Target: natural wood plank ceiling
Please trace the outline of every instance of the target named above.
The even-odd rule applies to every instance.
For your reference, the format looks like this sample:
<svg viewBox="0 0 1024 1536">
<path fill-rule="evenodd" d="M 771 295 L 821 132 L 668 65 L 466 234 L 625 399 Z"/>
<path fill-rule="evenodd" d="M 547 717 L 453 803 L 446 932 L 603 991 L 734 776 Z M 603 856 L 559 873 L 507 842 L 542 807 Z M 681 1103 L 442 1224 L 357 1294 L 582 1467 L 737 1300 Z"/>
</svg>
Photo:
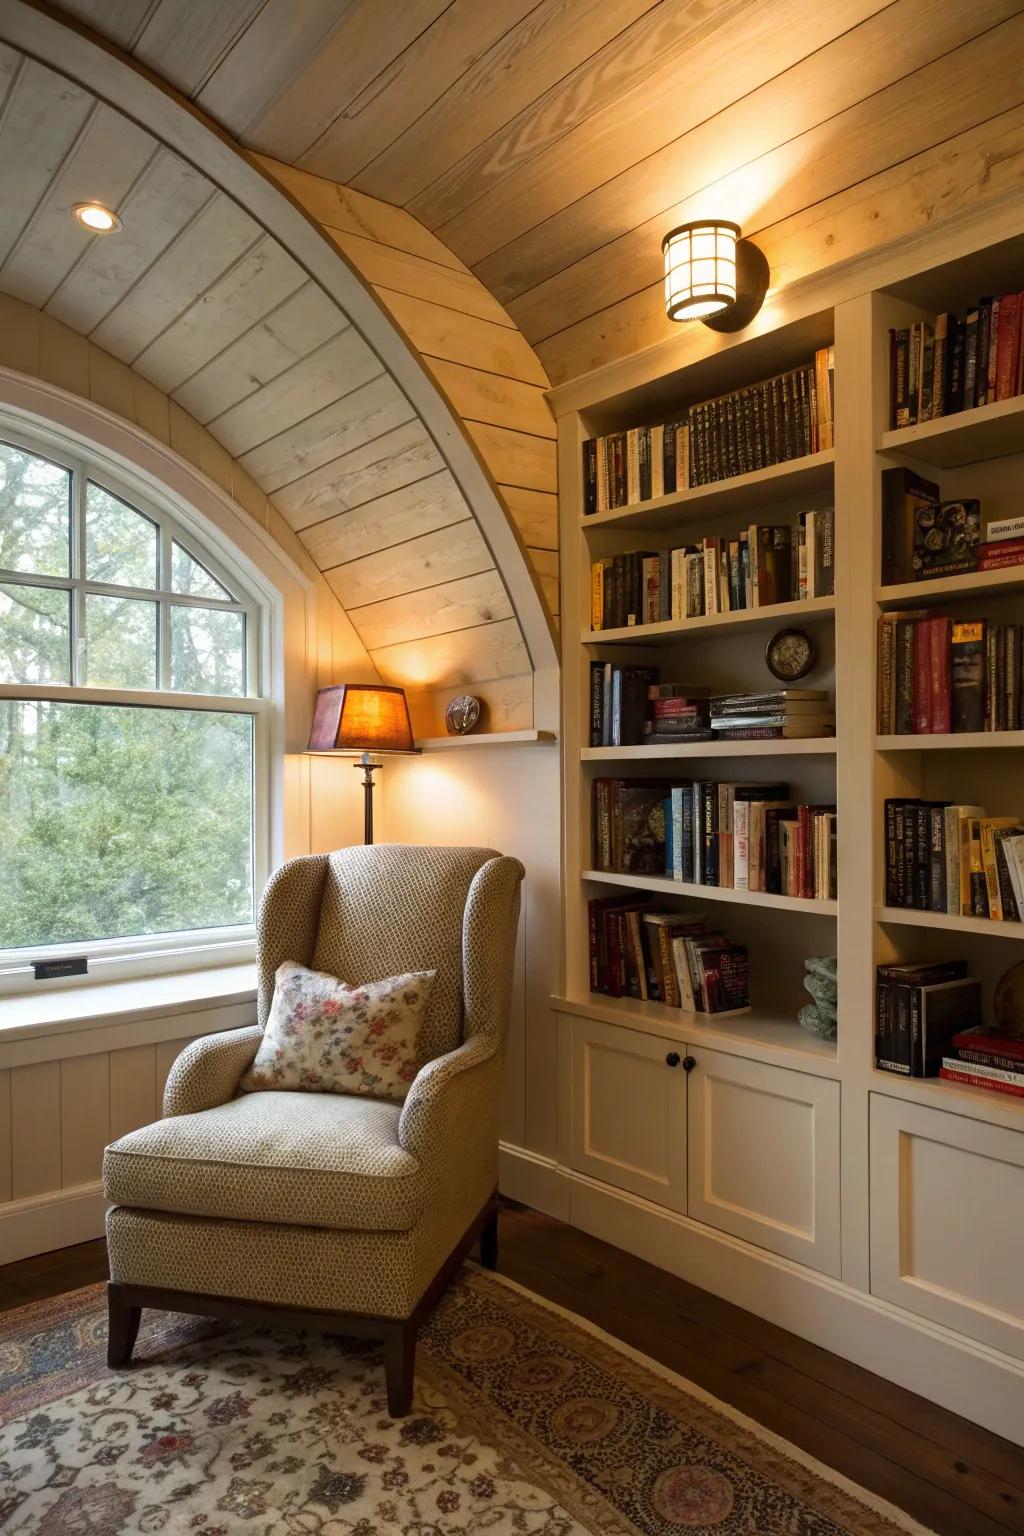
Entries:
<svg viewBox="0 0 1024 1536">
<path fill-rule="evenodd" d="M 65 7 L 161 72 L 246 145 L 409 210 L 457 254 L 513 316 L 556 382 L 670 334 L 659 303 L 660 236 L 674 223 L 705 210 L 731 216 L 796 271 L 834 259 L 845 241 L 866 242 L 848 209 L 903 163 L 993 123 L 993 141 L 1020 125 L 1008 115 L 1024 108 L 1024 3 L 1007 0 L 694 0 L 361 0 L 221 0 L 65 0 Z M 821 216 L 830 227 L 807 232 L 794 260 L 792 235 Z"/>
</svg>

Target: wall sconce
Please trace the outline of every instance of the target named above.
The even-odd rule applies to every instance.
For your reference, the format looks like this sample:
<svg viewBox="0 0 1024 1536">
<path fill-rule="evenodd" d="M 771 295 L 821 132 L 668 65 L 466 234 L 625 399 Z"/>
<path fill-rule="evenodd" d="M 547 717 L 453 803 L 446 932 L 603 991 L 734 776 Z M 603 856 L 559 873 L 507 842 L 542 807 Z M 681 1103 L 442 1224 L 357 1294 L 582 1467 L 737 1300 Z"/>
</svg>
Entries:
<svg viewBox="0 0 1024 1536">
<path fill-rule="evenodd" d="M 769 265 L 762 252 L 749 241 L 741 238 L 740 226 L 729 220 L 693 220 L 670 231 L 663 239 L 666 313 L 671 320 L 699 319 L 715 331 L 734 332 L 747 326 L 761 307 L 769 285 Z"/>
<path fill-rule="evenodd" d="M 353 685 L 333 685 L 319 690 L 307 752 L 320 754 L 359 755 L 355 766 L 363 771 L 364 806 L 364 843 L 373 844 L 373 773 L 379 765 L 372 754 L 389 753 L 413 754 L 419 751 L 414 742 L 407 700 L 403 688 L 383 685 Z"/>
</svg>

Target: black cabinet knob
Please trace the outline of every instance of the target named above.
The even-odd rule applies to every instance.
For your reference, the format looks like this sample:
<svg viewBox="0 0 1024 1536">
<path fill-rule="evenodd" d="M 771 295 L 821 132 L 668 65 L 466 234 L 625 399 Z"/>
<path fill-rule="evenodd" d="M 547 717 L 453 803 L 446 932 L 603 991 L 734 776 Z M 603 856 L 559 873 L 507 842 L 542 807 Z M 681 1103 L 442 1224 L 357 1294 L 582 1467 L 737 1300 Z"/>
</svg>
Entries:
<svg viewBox="0 0 1024 1536">
<path fill-rule="evenodd" d="M 684 1069 L 687 1073 L 691 1072 L 696 1065 L 696 1059 L 691 1055 L 687 1055 L 683 1060 L 682 1064 Z"/>
<path fill-rule="evenodd" d="M 680 1063 L 681 1058 L 678 1052 L 671 1051 L 665 1056 L 666 1064 L 670 1067 L 677 1067 Z"/>
</svg>

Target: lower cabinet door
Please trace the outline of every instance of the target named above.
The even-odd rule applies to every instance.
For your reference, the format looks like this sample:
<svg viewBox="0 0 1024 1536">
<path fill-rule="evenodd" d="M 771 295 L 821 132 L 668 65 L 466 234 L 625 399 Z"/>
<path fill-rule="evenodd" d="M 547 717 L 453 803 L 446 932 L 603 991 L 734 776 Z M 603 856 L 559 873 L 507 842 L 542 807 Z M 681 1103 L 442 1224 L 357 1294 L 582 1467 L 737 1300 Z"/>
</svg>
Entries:
<svg viewBox="0 0 1024 1536">
<path fill-rule="evenodd" d="M 684 1210 L 686 1189 L 686 1075 L 681 1063 L 685 1048 L 651 1035 L 601 1022 L 574 1018 L 572 1041 L 572 1168 L 680 1213 Z"/>
<path fill-rule="evenodd" d="M 1024 1133 L 873 1092 L 870 1110 L 871 1289 L 875 1295 L 1024 1360 Z"/>
<path fill-rule="evenodd" d="M 690 1048 L 696 1064 L 689 1075 L 689 1216 L 822 1272 L 839 1276 L 841 1263 L 839 1202 L 840 1084 L 814 1075 L 755 1062 L 696 1046 Z"/>
</svg>

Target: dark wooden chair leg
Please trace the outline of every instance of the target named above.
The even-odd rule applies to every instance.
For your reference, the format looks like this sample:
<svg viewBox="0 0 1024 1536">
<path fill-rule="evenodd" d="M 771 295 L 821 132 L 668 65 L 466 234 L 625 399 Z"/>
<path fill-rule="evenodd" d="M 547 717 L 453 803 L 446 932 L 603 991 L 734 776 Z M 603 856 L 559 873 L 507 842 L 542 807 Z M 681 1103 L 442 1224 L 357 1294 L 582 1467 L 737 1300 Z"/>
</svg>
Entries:
<svg viewBox="0 0 1024 1536">
<path fill-rule="evenodd" d="M 117 1284 L 109 1283 L 107 1289 L 108 1311 L 108 1335 L 107 1362 L 109 1368 L 116 1369 L 129 1364 L 141 1321 L 141 1307 L 131 1305 L 124 1301 Z"/>
<path fill-rule="evenodd" d="M 417 1328 L 416 1322 L 412 1319 L 389 1323 L 385 1341 L 385 1358 L 388 1404 L 388 1411 L 392 1418 L 403 1418 L 409 1413 L 413 1401 Z"/>
<path fill-rule="evenodd" d="M 496 1270 L 498 1259 L 498 1213 L 495 1209 L 480 1233 L 480 1261 L 483 1267 L 492 1271 Z"/>
</svg>

